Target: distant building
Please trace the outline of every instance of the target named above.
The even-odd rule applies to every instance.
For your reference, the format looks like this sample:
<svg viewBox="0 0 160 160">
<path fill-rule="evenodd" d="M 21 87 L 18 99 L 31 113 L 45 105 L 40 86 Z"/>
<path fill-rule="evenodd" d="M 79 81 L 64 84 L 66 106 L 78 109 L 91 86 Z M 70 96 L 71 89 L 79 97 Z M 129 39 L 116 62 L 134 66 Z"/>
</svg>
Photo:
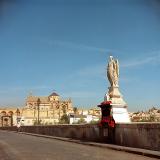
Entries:
<svg viewBox="0 0 160 160">
<path fill-rule="evenodd" d="M 86 121 L 85 122 L 85 123 L 89 123 L 93 121 L 99 121 L 101 117 L 101 110 L 97 107 L 98 108 L 93 107 L 95 108 L 86 109 L 86 108 L 84 109 L 76 107 L 76 112 L 73 113 L 75 114 L 70 114 L 70 124 L 78 123 L 82 120 Z"/>
<path fill-rule="evenodd" d="M 21 116 L 20 115 L 21 110 L 17 109 L 19 108 L 12 107 L 14 108 L 8 107 L 2 107 L 4 108 L 0 108 L 0 126 L 11 126 L 17 124 L 17 121 L 19 121 Z"/>
<path fill-rule="evenodd" d="M 63 100 L 61 98 L 58 94 L 54 92 L 48 96 L 34 96 L 30 94 L 26 99 L 26 105 L 23 107 L 17 107 L 19 108 L 11 107 L 13 108 L 6 107 L 0 108 L 0 126 L 15 126 L 19 122 L 23 125 L 37 125 L 38 123 L 46 125 L 59 123 L 60 120 L 63 115 L 66 114 L 69 116 L 70 120 L 70 124 L 75 123 L 77 123 L 80 119 L 84 119 L 86 123 L 90 123 L 92 121 L 98 121 L 101 117 L 101 113 L 100 108 L 96 107 L 89 109 L 83 109 L 75 107 L 73 108 L 71 99 Z"/>
<path fill-rule="evenodd" d="M 93 121 L 99 121 L 99 118 L 101 117 L 90 115 L 70 115 L 70 116 L 69 120 L 70 124 L 74 124 L 79 123 L 82 119 L 84 122 L 82 123 L 91 123 Z"/>
<path fill-rule="evenodd" d="M 60 96 L 56 93 L 55 92 L 50 95 L 46 97 L 42 97 L 34 96 L 31 95 L 27 97 L 26 106 L 23 108 L 22 113 L 23 117 L 22 117 L 24 125 L 30 125 L 36 122 L 38 117 L 38 111 L 39 113 L 39 118 L 41 123 L 44 124 L 53 124 L 58 123 L 60 119 L 63 114 L 68 114 L 72 112 L 73 112 L 72 102 L 71 99 L 65 100 L 61 100 Z"/>
<path fill-rule="evenodd" d="M 96 107 L 90 108 L 88 109 L 84 108 L 86 109 L 79 107 L 75 107 L 77 108 L 76 113 L 76 114 L 81 115 L 89 115 L 100 116 L 101 115 L 101 111 L 100 108 Z"/>
<path fill-rule="evenodd" d="M 73 113 L 73 110 L 72 103 L 71 99 L 65 100 L 61 100 L 60 96 L 56 93 L 55 92 L 50 95 L 45 97 L 41 97 L 37 96 L 29 95 L 26 100 L 26 106 L 18 109 L 18 113 L 17 110 L 17 108 L 0 108 L 0 120 L 1 118 L 0 125 L 2 126 L 6 126 L 15 125 L 20 121 L 22 125 L 33 125 L 37 123 L 38 121 L 38 114 L 39 116 L 39 122 L 42 124 L 53 124 L 58 123 L 62 115 L 65 114 Z"/>
<path fill-rule="evenodd" d="M 134 122 L 160 122 L 160 109 L 158 109 L 154 107 L 152 107 L 152 108 L 145 112 L 143 111 L 139 112 L 141 111 L 130 113 L 130 117 L 133 123 Z"/>
</svg>

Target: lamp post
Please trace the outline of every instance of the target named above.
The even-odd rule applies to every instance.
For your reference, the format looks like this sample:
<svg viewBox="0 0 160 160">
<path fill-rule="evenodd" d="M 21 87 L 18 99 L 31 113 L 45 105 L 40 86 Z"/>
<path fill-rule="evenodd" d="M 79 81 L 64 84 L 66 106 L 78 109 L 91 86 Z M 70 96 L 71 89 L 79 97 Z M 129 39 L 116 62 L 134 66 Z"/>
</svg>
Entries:
<svg viewBox="0 0 160 160">
<path fill-rule="evenodd" d="M 16 118 L 17 124 L 20 122 L 20 111 L 17 107 L 16 114 L 17 120 Z"/>
<path fill-rule="evenodd" d="M 39 108 L 40 102 L 40 98 L 37 99 L 37 104 L 38 116 L 38 123 L 37 121 L 38 125 L 40 124 L 39 117 Z"/>
</svg>

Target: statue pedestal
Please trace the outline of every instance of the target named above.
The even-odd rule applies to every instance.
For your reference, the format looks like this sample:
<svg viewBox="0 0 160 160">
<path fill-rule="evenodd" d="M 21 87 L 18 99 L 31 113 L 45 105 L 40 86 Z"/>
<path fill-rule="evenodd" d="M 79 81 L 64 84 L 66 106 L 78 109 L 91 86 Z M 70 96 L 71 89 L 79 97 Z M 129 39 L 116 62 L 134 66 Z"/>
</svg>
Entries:
<svg viewBox="0 0 160 160">
<path fill-rule="evenodd" d="M 125 101 L 124 101 L 122 96 L 119 90 L 119 87 L 118 87 L 113 86 L 109 87 L 109 90 L 107 96 L 108 94 L 109 100 L 110 101 L 114 104 L 118 104 L 120 106 L 126 106 L 127 105 Z"/>
<path fill-rule="evenodd" d="M 119 87 L 114 86 L 110 86 L 112 87 L 109 87 L 108 93 L 106 95 L 104 100 L 107 101 L 111 101 L 112 103 L 111 102 L 112 108 L 112 114 L 115 121 L 115 122 L 122 123 L 120 122 L 127 123 L 131 122 L 129 116 L 127 109 L 127 105 L 125 101 L 123 100 L 123 96 L 121 94 L 119 90 Z"/>
<path fill-rule="evenodd" d="M 131 122 L 129 116 L 127 109 L 127 106 L 124 106 L 115 104 L 111 104 L 112 106 L 112 114 L 114 119 L 117 124 L 117 122 L 120 123 L 127 123 Z"/>
</svg>

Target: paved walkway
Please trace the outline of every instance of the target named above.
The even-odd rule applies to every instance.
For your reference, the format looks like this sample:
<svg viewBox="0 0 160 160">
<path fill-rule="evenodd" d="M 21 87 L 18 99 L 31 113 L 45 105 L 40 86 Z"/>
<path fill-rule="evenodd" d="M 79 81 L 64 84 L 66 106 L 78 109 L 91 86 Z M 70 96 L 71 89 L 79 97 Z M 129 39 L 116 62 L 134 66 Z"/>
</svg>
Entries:
<svg viewBox="0 0 160 160">
<path fill-rule="evenodd" d="M 54 139 L 49 136 L 41 137 L 37 137 L 41 135 L 32 136 L 34 135 L 26 135 L 21 133 L 2 131 L 0 131 L 0 160 L 72 160 L 120 160 L 118 159 L 127 160 L 153 160 L 157 158 L 153 158 L 135 154 L 123 152 L 122 151 L 114 150 L 108 148 L 104 148 L 104 144 L 100 144 L 103 146 L 96 146 L 97 143 L 82 142 L 78 141 L 74 141 L 75 143 L 67 142 L 67 139 L 63 138 L 61 138 L 61 141 L 56 139 L 56 137 L 54 137 Z M 82 143 L 87 145 L 78 144 L 77 143 Z M 90 145 L 95 145 L 93 146 Z"/>
</svg>

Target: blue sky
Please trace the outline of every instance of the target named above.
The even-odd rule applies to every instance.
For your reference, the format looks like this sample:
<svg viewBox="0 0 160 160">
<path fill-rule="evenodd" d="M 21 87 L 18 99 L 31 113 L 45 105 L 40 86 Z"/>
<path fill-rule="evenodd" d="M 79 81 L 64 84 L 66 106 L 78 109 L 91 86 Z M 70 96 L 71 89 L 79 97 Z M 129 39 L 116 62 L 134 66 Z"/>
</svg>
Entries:
<svg viewBox="0 0 160 160">
<path fill-rule="evenodd" d="M 106 65 L 110 54 L 119 59 L 120 67 L 120 90 L 128 104 L 128 111 L 146 110 L 152 106 L 160 106 L 159 94 L 160 88 L 160 17 L 160 1 L 156 0 L 58 0 L 2 0 L 0 3 L 0 89 L 0 106 L 24 106 L 26 97 L 31 91 L 33 95 L 46 96 L 53 92 L 57 92 L 64 99 L 70 97 L 72 98 L 74 106 L 81 107 L 90 107 L 95 106 L 101 102 L 109 86 L 106 76 Z"/>
</svg>

